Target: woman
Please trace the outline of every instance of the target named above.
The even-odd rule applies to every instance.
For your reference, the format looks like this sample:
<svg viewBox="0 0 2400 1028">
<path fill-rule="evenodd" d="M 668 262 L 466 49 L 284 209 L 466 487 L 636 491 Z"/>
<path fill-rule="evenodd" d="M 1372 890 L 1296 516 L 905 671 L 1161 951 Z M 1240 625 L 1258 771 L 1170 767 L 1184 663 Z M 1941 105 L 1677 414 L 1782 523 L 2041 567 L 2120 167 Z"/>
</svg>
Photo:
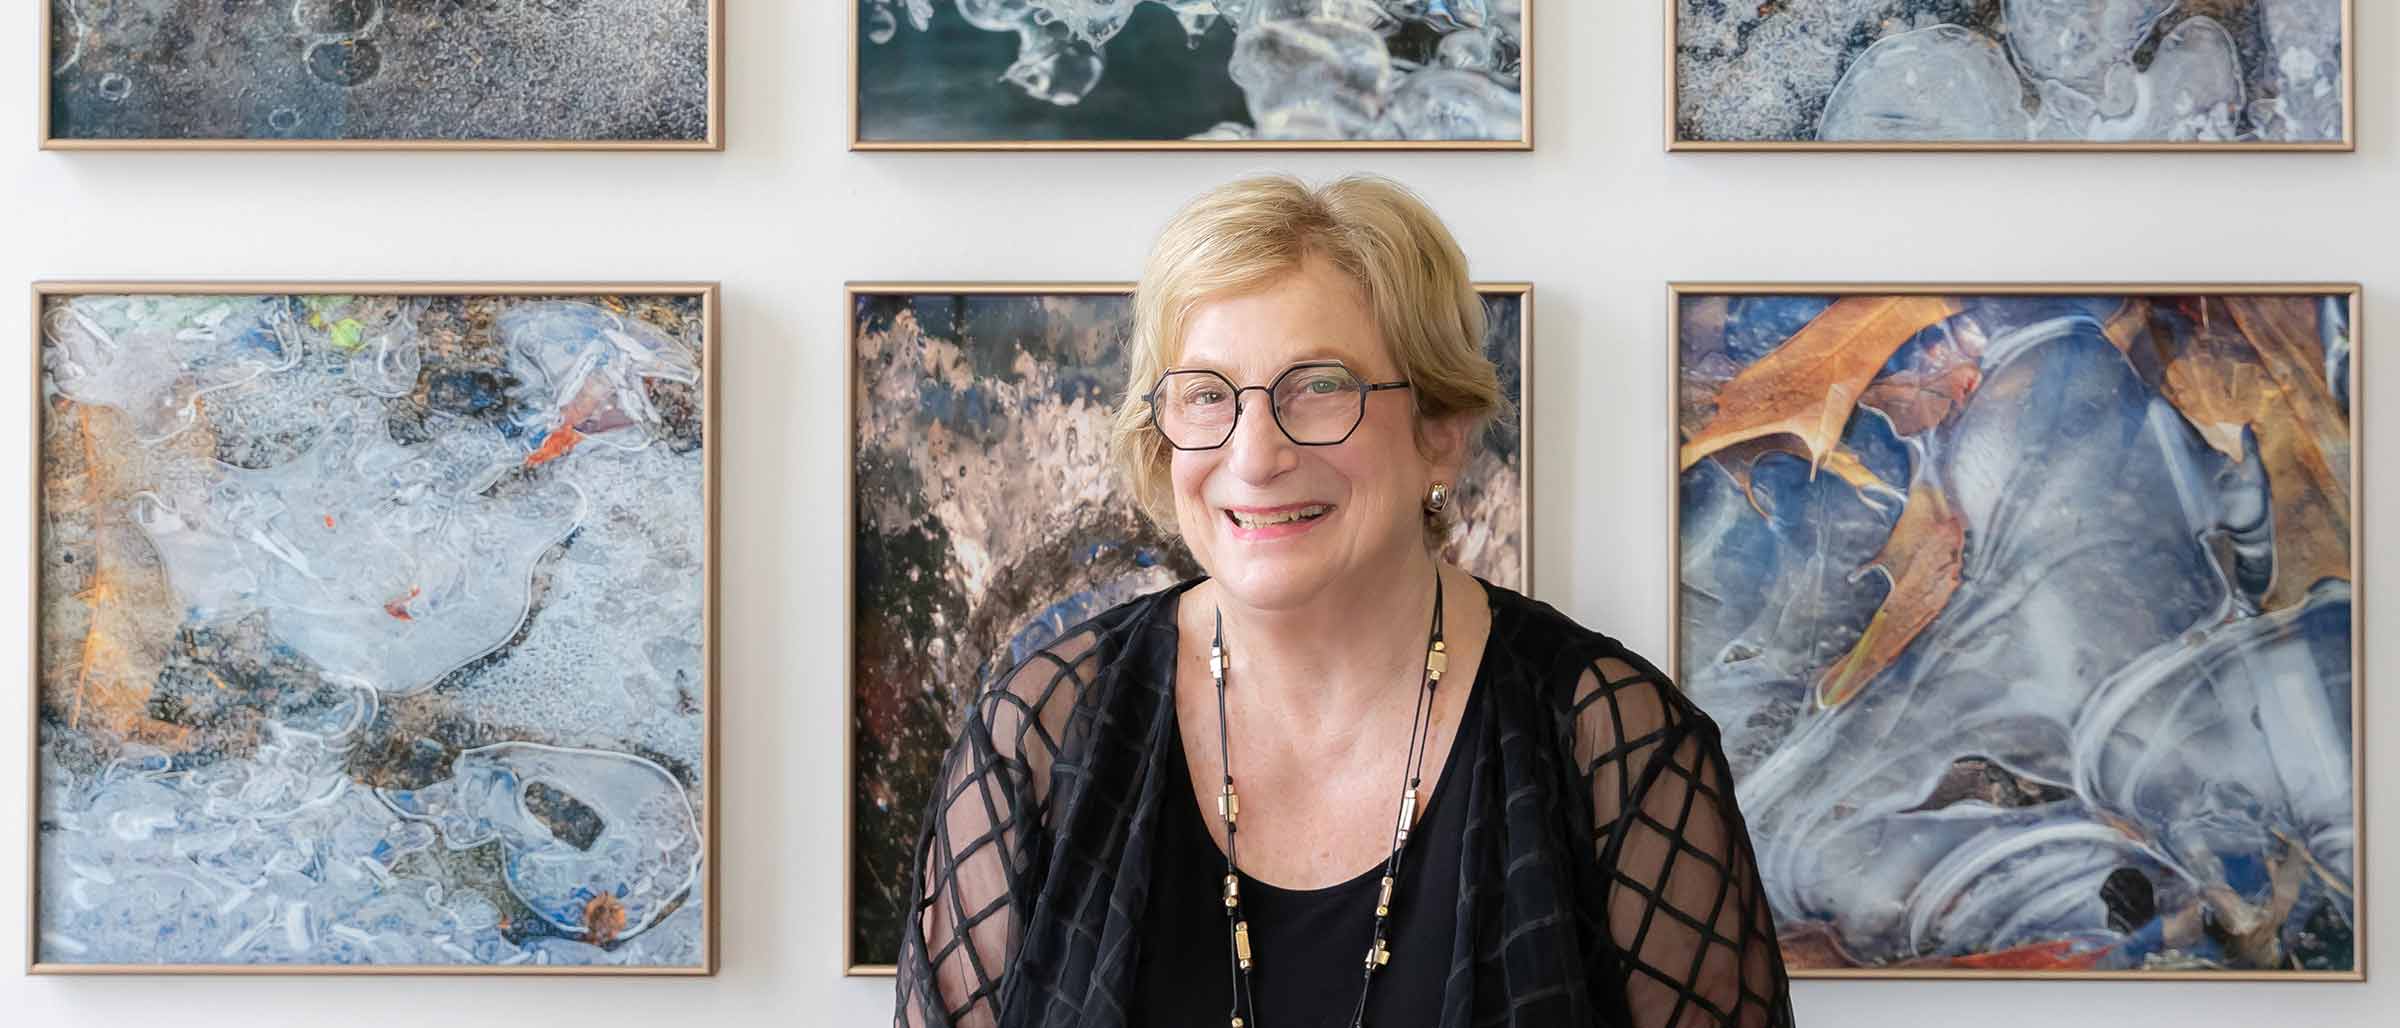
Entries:
<svg viewBox="0 0 2400 1028">
<path fill-rule="evenodd" d="M 987 687 L 948 756 L 919 845 L 919 915 L 904 934 L 896 1021 L 902 1025 L 1516 1026 L 1785 1025 L 1791 1018 L 1781 957 L 1715 726 L 1646 661 L 1548 607 L 1439 561 L 1451 483 L 1503 397 L 1482 348 L 1483 312 L 1457 244 L 1428 209 L 1393 183 L 1357 177 L 1317 190 L 1281 176 L 1237 182 L 1199 198 L 1163 231 L 1137 290 L 1130 391 L 1118 413 L 1117 454 L 1146 513 L 1177 532 L 1209 576 L 1134 600 L 1082 624 Z"/>
</svg>

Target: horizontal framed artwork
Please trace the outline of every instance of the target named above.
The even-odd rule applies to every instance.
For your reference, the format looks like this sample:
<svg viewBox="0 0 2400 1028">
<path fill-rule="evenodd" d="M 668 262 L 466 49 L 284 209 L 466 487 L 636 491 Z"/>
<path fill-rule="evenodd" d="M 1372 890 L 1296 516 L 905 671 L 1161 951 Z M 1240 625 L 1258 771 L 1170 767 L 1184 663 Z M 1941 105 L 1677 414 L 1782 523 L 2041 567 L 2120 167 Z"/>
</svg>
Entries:
<svg viewBox="0 0 2400 1028">
<path fill-rule="evenodd" d="M 1669 150 L 2022 150 L 2349 151 L 2355 148 L 2357 57 L 2353 34 L 2355 0 L 1781 0 L 1765 4 L 1667 0 L 1667 129 Z"/>
<path fill-rule="evenodd" d="M 1477 0 L 1471 3 L 1371 0 L 1025 0 L 1002 4 L 973 0 L 847 0 L 853 10 L 852 150 L 1432 149 L 1525 150 L 1532 147 L 1532 0 Z"/>
<path fill-rule="evenodd" d="M 433 3 L 392 0 L 36 0 L 43 22 L 44 56 L 40 81 L 40 146 L 49 149 L 501 149 L 718 150 L 723 146 L 723 0 L 488 0 Z"/>
<path fill-rule="evenodd" d="M 1130 284 L 873 283 L 848 286 L 844 307 L 851 356 L 850 567 L 845 971 L 853 975 L 891 975 L 911 894 L 912 856 L 942 757 L 978 687 L 1086 619 L 1120 603 L 1202 573 L 1180 542 L 1140 514 L 1107 457 L 1113 412 L 1125 393 L 1133 304 Z M 1529 390 L 1532 286 L 1485 284 L 1486 346 L 1518 417 L 1494 422 L 1461 476 L 1446 558 L 1497 584 L 1531 592 Z"/>
<path fill-rule="evenodd" d="M 34 781 L 29 962 L 33 973 L 432 973 L 705 975 L 715 971 L 715 285 L 46 283 L 34 287 L 35 517 L 29 761 Z"/>
<path fill-rule="evenodd" d="M 2363 815 L 2358 388 L 2360 290 L 2354 285 L 1769 285 L 1672 286 L 1673 661 L 1682 688 L 1720 724 L 1788 965 L 1796 976 L 2358 980 L 2364 976 Z"/>
</svg>

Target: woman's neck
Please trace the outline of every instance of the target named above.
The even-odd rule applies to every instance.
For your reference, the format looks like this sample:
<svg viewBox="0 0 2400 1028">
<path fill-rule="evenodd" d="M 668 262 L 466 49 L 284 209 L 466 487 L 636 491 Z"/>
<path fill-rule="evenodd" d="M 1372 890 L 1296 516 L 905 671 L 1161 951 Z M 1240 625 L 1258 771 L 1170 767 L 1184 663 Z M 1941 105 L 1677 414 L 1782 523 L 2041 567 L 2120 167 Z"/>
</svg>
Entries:
<svg viewBox="0 0 2400 1028">
<path fill-rule="evenodd" d="M 1228 688 L 1248 692 L 1246 706 L 1279 720 L 1288 718 L 1299 724 L 1340 726 L 1389 701 L 1399 685 L 1414 685 L 1423 668 L 1439 564 L 1430 554 L 1418 553 L 1411 559 L 1391 562 L 1378 573 L 1340 582 L 1296 609 L 1256 609 L 1242 604 L 1231 592 L 1212 582 L 1208 601 L 1223 618 Z M 1201 623 L 1214 629 L 1211 613 L 1203 610 Z"/>
</svg>

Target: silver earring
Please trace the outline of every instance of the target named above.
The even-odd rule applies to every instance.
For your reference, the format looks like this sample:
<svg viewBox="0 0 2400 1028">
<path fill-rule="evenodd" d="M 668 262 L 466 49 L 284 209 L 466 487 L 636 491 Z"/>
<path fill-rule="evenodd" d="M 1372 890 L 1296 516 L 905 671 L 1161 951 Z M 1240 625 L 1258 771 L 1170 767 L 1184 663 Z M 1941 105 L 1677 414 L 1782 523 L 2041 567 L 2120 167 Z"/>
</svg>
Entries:
<svg viewBox="0 0 2400 1028">
<path fill-rule="evenodd" d="M 1449 501 L 1449 483 L 1435 482 L 1429 488 L 1424 504 L 1424 508 L 1428 513 L 1437 514 L 1445 509 Z"/>
</svg>

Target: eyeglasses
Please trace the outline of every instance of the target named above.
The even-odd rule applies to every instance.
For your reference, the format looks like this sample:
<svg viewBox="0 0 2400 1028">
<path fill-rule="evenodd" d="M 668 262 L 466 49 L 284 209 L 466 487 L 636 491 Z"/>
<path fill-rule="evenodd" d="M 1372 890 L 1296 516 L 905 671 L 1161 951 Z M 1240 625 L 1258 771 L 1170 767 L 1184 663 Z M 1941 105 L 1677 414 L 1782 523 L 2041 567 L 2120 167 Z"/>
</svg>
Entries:
<svg viewBox="0 0 2400 1028">
<path fill-rule="evenodd" d="M 1189 451 L 1219 448 L 1231 439 L 1241 413 L 1240 394 L 1254 390 L 1268 393 L 1272 418 L 1289 441 L 1302 446 L 1329 446 L 1344 443 L 1362 422 L 1367 394 L 1378 391 L 1410 388 L 1407 381 L 1371 383 L 1336 360 L 1298 363 L 1284 370 L 1269 385 L 1236 387 L 1220 373 L 1206 370 L 1178 370 L 1165 373 L 1146 396 L 1153 425 L 1174 449 Z"/>
</svg>

